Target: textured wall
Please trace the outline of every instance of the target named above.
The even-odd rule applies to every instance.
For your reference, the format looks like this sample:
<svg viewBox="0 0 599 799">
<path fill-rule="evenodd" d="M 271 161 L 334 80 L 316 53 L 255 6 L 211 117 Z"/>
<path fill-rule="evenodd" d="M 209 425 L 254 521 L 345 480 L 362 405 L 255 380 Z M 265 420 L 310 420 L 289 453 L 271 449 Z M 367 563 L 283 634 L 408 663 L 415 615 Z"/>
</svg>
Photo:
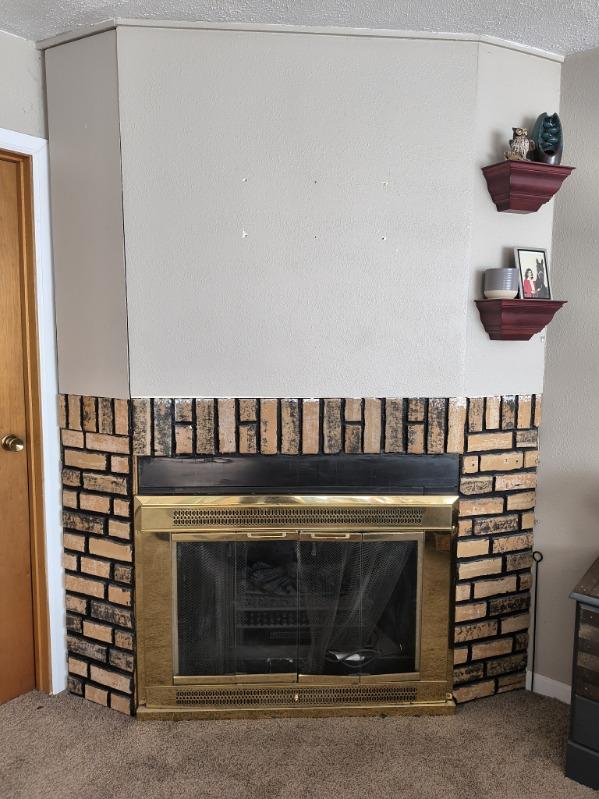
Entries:
<svg viewBox="0 0 599 799">
<path fill-rule="evenodd" d="M 596 424 L 597 400 L 599 393 L 599 350 L 597 344 L 597 321 L 599 317 L 599 272 L 597 268 L 599 241 L 597 210 L 599 203 L 599 161 L 595 144 L 596 132 L 599 128 L 599 99 L 596 89 L 596 79 L 599 72 L 599 49 L 566 60 L 563 70 L 561 116 L 565 132 L 564 163 L 578 168 L 564 185 L 557 199 L 551 279 L 555 296 L 569 300 L 564 312 L 557 316 L 549 332 L 544 420 L 536 547 L 544 552 L 539 589 L 537 672 L 560 682 L 570 683 L 575 604 L 567 595 L 599 553 L 599 432 Z"/>
<path fill-rule="evenodd" d="M 22 133 L 44 138 L 46 137 L 45 111 L 43 87 L 42 60 L 41 54 L 35 47 L 34 43 L 0 31 L 0 127 Z"/>
</svg>

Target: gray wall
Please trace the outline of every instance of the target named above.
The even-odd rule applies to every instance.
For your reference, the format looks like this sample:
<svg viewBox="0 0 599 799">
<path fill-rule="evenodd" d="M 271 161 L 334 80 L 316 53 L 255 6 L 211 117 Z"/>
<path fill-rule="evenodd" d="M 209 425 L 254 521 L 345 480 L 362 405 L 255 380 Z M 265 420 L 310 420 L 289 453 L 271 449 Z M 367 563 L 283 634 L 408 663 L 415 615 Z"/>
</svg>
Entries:
<svg viewBox="0 0 599 799">
<path fill-rule="evenodd" d="M 42 55 L 35 47 L 34 43 L 7 33 L 0 31 L 0 127 L 18 132 L 44 138 L 46 134 L 42 64 Z"/>
<path fill-rule="evenodd" d="M 537 672 L 560 682 L 570 683 L 574 611 L 574 603 L 568 599 L 569 592 L 599 553 L 599 319 L 599 158 L 597 154 L 596 133 L 599 128 L 599 96 L 596 89 L 599 72 L 599 49 L 566 59 L 563 67 L 561 116 L 565 131 L 565 150 L 563 163 L 576 166 L 577 170 L 563 186 L 557 199 L 551 276 L 554 297 L 568 299 L 568 305 L 557 316 L 548 333 L 549 338 L 541 440 L 541 459 L 535 546 L 544 552 L 539 591 Z"/>
<path fill-rule="evenodd" d="M 46 62 L 51 178 L 52 217 L 59 375 L 59 391 L 67 393 L 120 397 L 129 396 L 127 322 L 120 155 L 116 31 L 111 31 L 50 49 L 46 54 Z"/>
</svg>

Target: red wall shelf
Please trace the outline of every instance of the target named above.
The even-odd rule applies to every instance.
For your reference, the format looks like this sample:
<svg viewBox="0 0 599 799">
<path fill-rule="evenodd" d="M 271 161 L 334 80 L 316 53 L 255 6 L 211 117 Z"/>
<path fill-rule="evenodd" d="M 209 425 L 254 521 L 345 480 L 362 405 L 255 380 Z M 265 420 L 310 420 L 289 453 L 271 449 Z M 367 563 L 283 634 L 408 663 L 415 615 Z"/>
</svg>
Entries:
<svg viewBox="0 0 599 799">
<path fill-rule="evenodd" d="M 529 340 L 532 336 L 545 328 L 553 318 L 555 314 L 567 301 L 528 299 L 500 300 L 489 299 L 476 301 L 482 323 L 490 338 L 494 340 L 505 340 L 520 341 Z"/>
<path fill-rule="evenodd" d="M 573 171 L 574 167 L 551 165 L 529 161 L 515 161 L 505 160 L 482 168 L 492 200 L 500 212 L 525 213 L 535 212 L 555 195 L 564 181 Z"/>
</svg>

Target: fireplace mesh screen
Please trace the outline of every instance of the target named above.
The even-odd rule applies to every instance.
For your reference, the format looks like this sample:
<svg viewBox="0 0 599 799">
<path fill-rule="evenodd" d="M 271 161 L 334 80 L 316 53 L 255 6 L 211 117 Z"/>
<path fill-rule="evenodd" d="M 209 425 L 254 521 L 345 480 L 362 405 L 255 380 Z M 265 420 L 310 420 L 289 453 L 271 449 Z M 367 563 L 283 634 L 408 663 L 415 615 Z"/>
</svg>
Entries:
<svg viewBox="0 0 599 799">
<path fill-rule="evenodd" d="M 293 525 L 299 527 L 306 525 L 381 525 L 398 526 L 423 524 L 423 509 L 411 507 L 391 507 L 377 506 L 373 507 L 343 508 L 293 507 L 280 508 L 274 507 L 250 507 L 195 509 L 177 509 L 173 511 L 172 522 L 175 527 L 212 526 L 240 527 L 261 525 L 266 526 L 274 525 L 283 526 Z"/>
</svg>

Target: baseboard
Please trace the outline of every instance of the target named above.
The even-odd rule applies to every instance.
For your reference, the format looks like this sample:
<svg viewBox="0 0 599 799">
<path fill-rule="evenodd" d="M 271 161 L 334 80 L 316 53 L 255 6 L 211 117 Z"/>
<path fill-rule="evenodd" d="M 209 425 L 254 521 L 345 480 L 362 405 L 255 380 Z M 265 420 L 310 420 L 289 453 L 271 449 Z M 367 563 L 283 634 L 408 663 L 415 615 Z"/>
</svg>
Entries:
<svg viewBox="0 0 599 799">
<path fill-rule="evenodd" d="M 553 679 L 537 673 L 535 673 L 534 686 L 534 693 L 553 698 L 570 705 L 571 699 L 571 686 L 565 683 Z M 531 681 L 531 672 L 527 670 L 526 677 L 526 688 L 530 691 Z"/>
</svg>

